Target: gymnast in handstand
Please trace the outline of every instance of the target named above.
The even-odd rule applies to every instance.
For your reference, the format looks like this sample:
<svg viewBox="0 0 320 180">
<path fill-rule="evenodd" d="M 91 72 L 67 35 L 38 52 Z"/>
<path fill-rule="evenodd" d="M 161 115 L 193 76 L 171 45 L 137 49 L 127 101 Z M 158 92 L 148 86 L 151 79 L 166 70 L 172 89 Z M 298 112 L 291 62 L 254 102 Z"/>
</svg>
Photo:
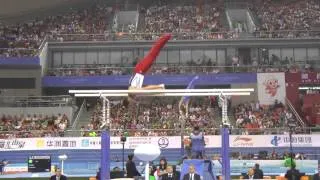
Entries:
<svg viewBox="0 0 320 180">
<path fill-rule="evenodd" d="M 171 37 L 171 34 L 166 34 L 162 36 L 161 36 L 153 46 L 149 52 L 135 67 L 133 76 L 130 79 L 128 90 L 150 90 L 165 89 L 165 85 L 164 84 L 152 85 L 143 86 L 144 76 L 148 71 L 156 59 L 164 45 L 168 42 Z M 129 101 L 133 99 L 135 99 L 135 94 L 129 94 Z"/>
</svg>

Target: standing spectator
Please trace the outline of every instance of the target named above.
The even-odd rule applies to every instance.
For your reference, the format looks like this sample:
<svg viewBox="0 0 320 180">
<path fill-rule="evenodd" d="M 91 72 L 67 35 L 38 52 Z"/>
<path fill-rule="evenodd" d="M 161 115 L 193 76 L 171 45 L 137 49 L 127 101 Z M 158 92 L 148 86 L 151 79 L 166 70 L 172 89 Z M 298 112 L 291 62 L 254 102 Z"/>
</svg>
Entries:
<svg viewBox="0 0 320 180">
<path fill-rule="evenodd" d="M 254 171 L 255 177 L 259 179 L 263 179 L 264 174 L 263 173 L 263 172 L 260 168 L 259 164 L 257 162 L 254 167 Z"/>
<path fill-rule="evenodd" d="M 61 169 L 58 168 L 56 171 L 56 174 L 52 176 L 51 176 L 50 180 L 67 180 L 67 178 L 64 174 L 63 176 L 61 172 Z"/>
<path fill-rule="evenodd" d="M 313 180 L 320 180 L 320 170 L 319 172 L 320 168 L 318 166 L 318 173 L 314 174 L 313 176 Z"/>
<path fill-rule="evenodd" d="M 129 154 L 131 155 L 128 155 L 128 160 L 126 164 L 127 178 L 134 178 L 136 176 L 141 176 L 139 172 L 137 171 L 135 163 L 134 164 L 133 159 L 134 155 L 133 154 Z"/>
<path fill-rule="evenodd" d="M 0 174 L 3 175 L 4 174 L 4 170 L 5 166 L 9 163 L 6 159 L 3 159 L 0 163 Z"/>
<path fill-rule="evenodd" d="M 151 165 L 149 168 L 149 180 L 156 180 L 156 179 L 153 172 L 153 168 Z"/>
<path fill-rule="evenodd" d="M 202 132 L 200 132 L 200 130 L 198 126 L 196 126 L 190 136 L 191 140 L 192 148 L 192 153 L 194 153 L 195 158 L 202 159 L 203 157 L 204 148 L 205 148 L 204 136 Z"/>
<path fill-rule="evenodd" d="M 188 158 L 191 158 L 192 154 L 191 147 L 192 146 L 190 137 L 184 139 L 184 144 L 186 152 Z"/>
<path fill-rule="evenodd" d="M 297 166 L 296 165 L 296 164 L 293 153 L 289 153 L 289 155 L 284 155 L 285 157 L 285 162 L 284 163 L 285 167 L 289 167 L 289 168 Z"/>
<path fill-rule="evenodd" d="M 295 167 L 296 167 L 294 163 L 291 168 L 291 169 L 286 172 L 285 177 L 286 178 L 289 180 L 300 180 L 300 179 L 302 175 L 299 170 L 296 169 Z"/>
<path fill-rule="evenodd" d="M 163 156 L 160 160 L 159 166 L 157 167 L 156 174 L 159 180 L 159 178 L 160 178 L 168 172 L 166 172 L 167 166 L 167 161 Z"/>
<path fill-rule="evenodd" d="M 313 180 L 320 180 L 320 172 L 318 172 L 318 173 L 313 175 Z"/>
<path fill-rule="evenodd" d="M 96 175 L 96 180 L 100 180 L 100 177 L 101 169 L 100 167 Z"/>
</svg>

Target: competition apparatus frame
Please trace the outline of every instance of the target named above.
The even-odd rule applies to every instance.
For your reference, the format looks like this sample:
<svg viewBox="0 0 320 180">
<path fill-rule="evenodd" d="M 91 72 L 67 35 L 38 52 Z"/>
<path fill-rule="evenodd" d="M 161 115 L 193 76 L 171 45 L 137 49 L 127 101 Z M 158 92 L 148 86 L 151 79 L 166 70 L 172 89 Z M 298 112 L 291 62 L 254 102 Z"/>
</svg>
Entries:
<svg viewBox="0 0 320 180">
<path fill-rule="evenodd" d="M 221 146 L 222 168 L 222 175 L 224 180 L 230 180 L 230 169 L 229 146 L 230 148 L 229 139 L 229 128 L 230 124 L 227 115 L 227 96 L 249 96 L 255 90 L 252 88 L 244 88 L 240 89 L 175 89 L 153 90 L 69 90 L 69 94 L 74 94 L 75 97 L 98 97 L 102 98 L 103 102 L 103 118 L 102 127 L 103 129 L 101 137 L 101 174 L 100 176 L 102 180 L 110 180 L 110 135 L 108 131 L 111 129 L 110 116 L 110 103 L 107 97 L 126 97 L 130 94 L 135 94 L 142 97 L 144 96 L 148 97 L 153 96 L 174 96 L 178 97 L 191 96 L 218 96 L 222 106 L 222 115 L 221 134 L 222 142 Z M 150 179 L 147 175 L 145 179 Z"/>
</svg>

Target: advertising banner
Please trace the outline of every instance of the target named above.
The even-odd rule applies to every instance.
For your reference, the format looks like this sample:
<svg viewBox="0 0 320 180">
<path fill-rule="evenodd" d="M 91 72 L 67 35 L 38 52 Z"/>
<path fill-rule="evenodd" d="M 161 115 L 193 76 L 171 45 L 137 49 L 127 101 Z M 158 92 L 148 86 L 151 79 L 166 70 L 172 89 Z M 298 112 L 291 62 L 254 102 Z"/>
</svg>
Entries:
<svg viewBox="0 0 320 180">
<path fill-rule="evenodd" d="M 280 102 L 285 103 L 286 91 L 285 74 L 283 73 L 258 73 L 257 76 L 258 96 L 258 97 L 260 104 L 269 105 L 274 104 L 275 100 L 277 100 Z"/>
<path fill-rule="evenodd" d="M 40 63 L 39 57 L 0 57 L 0 65 L 39 65 Z"/>
<path fill-rule="evenodd" d="M 101 149 L 101 137 L 71 137 L 67 138 L 63 137 L 52 138 L 48 137 L 49 138 L 27 138 L 5 139 L 0 139 L 0 151 L 42 150 L 76 149 Z M 245 148 L 252 147 L 250 148 L 277 147 L 289 147 L 290 140 L 288 135 L 230 135 L 230 148 Z M 124 145 L 126 149 L 134 149 L 141 144 L 151 144 L 158 145 L 162 149 L 176 149 L 181 147 L 181 136 L 175 136 L 149 137 L 128 137 Z M 292 145 L 295 147 L 320 147 L 320 135 L 293 135 L 292 140 Z M 214 136 L 205 136 L 205 140 L 206 148 L 221 148 L 221 136 L 216 135 Z M 111 137 L 111 149 L 122 149 L 122 142 L 120 141 L 120 137 Z"/>
<path fill-rule="evenodd" d="M 101 137 L 71 137 L 67 138 L 59 137 L 56 138 L 28 138 L 6 139 L 0 139 L 0 151 L 7 151 L 30 150 L 39 150 L 72 149 L 101 149 Z M 145 137 L 128 137 L 124 145 L 126 149 L 135 149 L 138 145 L 143 144 L 155 144 L 162 148 L 180 148 L 181 144 L 180 136 L 151 137 Z M 111 143 L 110 145 L 111 149 L 122 149 L 122 142 L 120 141 L 120 137 L 111 137 L 110 141 Z"/>
<path fill-rule="evenodd" d="M 243 173 L 247 173 L 249 168 L 252 168 L 257 162 L 260 166 L 260 169 L 262 169 L 265 175 L 284 175 L 288 169 L 288 168 L 284 166 L 284 160 L 231 160 L 231 175 L 240 175 Z M 300 172 L 306 173 L 306 175 L 313 175 L 318 173 L 318 160 L 296 160 L 296 165 Z M 20 163 L 16 164 L 9 164 L 4 168 L 4 172 L 11 174 L 24 172 L 28 172 L 27 163 Z M 213 167 L 212 169 L 215 175 L 221 175 L 222 170 L 221 161 L 217 160 L 212 160 Z M 111 162 L 111 168 L 118 166 L 119 168 L 119 162 Z M 90 174 L 87 176 L 93 176 L 97 172 L 93 168 L 92 175 Z M 67 160 L 64 165 L 71 166 Z M 32 176 L 32 174 L 22 174 L 25 176 L 29 175 Z M 138 169 L 141 168 L 138 164 L 137 166 Z M 92 163 L 91 161 L 87 163 Z M 82 162 L 85 163 L 87 162 Z M 199 169 L 198 170 L 199 173 Z"/>
<path fill-rule="evenodd" d="M 115 87 L 124 86 L 128 86 L 131 75 L 125 75 L 121 76 L 117 75 L 110 75 L 108 76 L 76 76 L 64 77 L 46 76 L 42 78 L 42 86 L 45 87 L 104 87 L 108 86 L 110 87 L 117 86 Z M 257 83 L 257 77 L 256 73 L 221 73 L 219 74 L 199 75 L 199 80 L 197 81 L 197 85 L 226 85 L 232 84 Z M 164 84 L 167 86 L 180 86 L 180 85 L 184 86 L 188 84 L 192 79 L 194 75 L 181 74 L 179 75 L 146 75 L 144 82 L 145 85 L 156 84 Z"/>
<path fill-rule="evenodd" d="M 320 84 L 320 73 L 316 72 L 308 72 L 304 73 L 301 73 L 301 84 Z"/>
<path fill-rule="evenodd" d="M 230 165 L 231 163 L 231 175 L 239 175 L 243 173 L 247 173 L 249 168 L 252 168 L 257 163 L 259 164 L 264 173 L 264 175 L 284 175 L 288 169 L 288 168 L 284 166 L 284 160 L 231 160 Z M 296 166 L 299 171 L 302 172 L 306 173 L 308 175 L 313 175 L 317 173 L 318 171 L 318 161 L 316 160 L 296 160 Z M 221 164 L 218 160 L 214 160 L 213 163 L 214 163 L 213 170 L 215 174 L 220 175 L 221 175 Z"/>
</svg>

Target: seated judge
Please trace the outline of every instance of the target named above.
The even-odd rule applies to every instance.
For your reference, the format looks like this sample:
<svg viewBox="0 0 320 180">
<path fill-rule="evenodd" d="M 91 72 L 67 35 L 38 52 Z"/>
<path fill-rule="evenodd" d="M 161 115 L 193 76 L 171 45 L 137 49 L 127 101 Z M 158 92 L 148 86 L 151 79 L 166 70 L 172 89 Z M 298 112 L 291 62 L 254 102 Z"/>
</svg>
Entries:
<svg viewBox="0 0 320 180">
<path fill-rule="evenodd" d="M 56 171 L 55 175 L 51 176 L 50 180 L 67 180 L 67 177 L 64 175 L 62 175 L 61 171 L 62 170 L 58 168 Z"/>
<path fill-rule="evenodd" d="M 256 173 L 255 175 L 255 172 L 253 168 L 250 168 L 248 171 L 248 172 L 244 177 L 243 179 L 260 179 Z"/>
<path fill-rule="evenodd" d="M 188 173 L 184 175 L 183 180 L 201 180 L 200 175 L 195 172 L 195 168 L 194 165 L 190 165 L 189 167 L 189 171 Z"/>
<path fill-rule="evenodd" d="M 173 167 L 171 166 L 167 166 L 166 170 L 167 174 L 165 174 L 162 176 L 162 180 L 178 180 L 180 179 L 178 174 L 177 173 L 173 171 Z"/>
</svg>

